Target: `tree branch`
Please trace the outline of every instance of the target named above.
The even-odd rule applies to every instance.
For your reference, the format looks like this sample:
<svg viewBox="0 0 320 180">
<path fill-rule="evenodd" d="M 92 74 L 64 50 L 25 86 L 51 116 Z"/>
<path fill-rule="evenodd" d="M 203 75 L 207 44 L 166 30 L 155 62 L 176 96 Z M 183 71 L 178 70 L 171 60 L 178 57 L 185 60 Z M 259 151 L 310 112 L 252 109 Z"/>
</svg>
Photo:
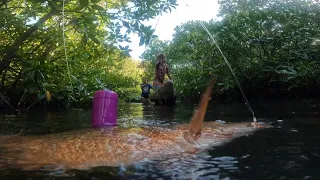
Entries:
<svg viewBox="0 0 320 180">
<path fill-rule="evenodd" d="M 4 53 L 4 56 L 2 60 L 2 64 L 0 67 L 0 72 L 2 72 L 8 67 L 11 62 L 12 58 L 14 57 L 16 53 L 24 42 L 43 24 L 57 12 L 57 10 L 56 9 L 52 9 L 50 12 L 41 18 L 40 18 L 38 22 L 36 23 L 31 27 L 24 33 L 19 37 L 16 39 L 12 46 L 7 49 Z"/>
<path fill-rule="evenodd" d="M 8 4 L 9 0 L 1 0 L 0 7 L 5 6 L 7 7 L 7 2 Z"/>
<path fill-rule="evenodd" d="M 15 108 L 8 102 L 4 96 L 0 93 L 0 99 L 4 102 L 13 110 L 15 110 Z"/>
<path fill-rule="evenodd" d="M 38 30 L 38 28 L 42 25 L 49 19 L 54 15 L 57 13 L 59 13 L 59 10 L 55 8 L 52 8 L 50 12 L 39 19 L 39 21 L 32 26 L 24 33 L 19 36 L 15 41 L 12 46 L 7 49 L 4 53 L 4 57 L 2 59 L 0 68 L 0 72 L 2 72 L 8 67 L 11 62 L 12 58 L 16 55 L 16 53 L 24 42 L 34 33 Z M 4 1 L 6 0 L 2 0 L 2 2 Z M 68 2 L 67 0 L 66 3 Z"/>
</svg>

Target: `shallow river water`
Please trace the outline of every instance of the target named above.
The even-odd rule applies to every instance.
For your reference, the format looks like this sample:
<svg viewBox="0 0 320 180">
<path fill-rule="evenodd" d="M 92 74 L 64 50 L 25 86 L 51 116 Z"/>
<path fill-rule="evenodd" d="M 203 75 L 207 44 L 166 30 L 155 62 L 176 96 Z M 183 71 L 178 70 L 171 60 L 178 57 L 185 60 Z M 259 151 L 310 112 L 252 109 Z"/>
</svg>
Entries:
<svg viewBox="0 0 320 180">
<path fill-rule="evenodd" d="M 320 179 L 320 101 L 314 100 L 292 100 L 290 101 L 273 101 L 255 102 L 251 104 L 259 121 L 272 123 L 273 127 L 252 133 L 253 134 L 235 139 L 228 143 L 218 147 L 211 148 L 204 152 L 191 156 L 178 156 L 160 160 L 141 162 L 128 167 L 98 167 L 90 170 L 50 171 L 24 171 L 13 168 L 0 169 L 0 179 L 227 179 L 313 179 Z M 56 132 L 62 132 L 86 128 L 90 128 L 90 110 L 76 109 L 69 111 L 47 111 L 35 109 L 27 113 L 15 114 L 0 113 L 0 135 L 7 135 L 19 133 L 23 135 L 40 135 Z M 119 126 L 129 127 L 134 126 L 170 126 L 190 121 L 195 104 L 179 104 L 174 107 L 160 107 L 146 106 L 138 104 L 123 104 L 119 106 Z M 204 121 L 222 120 L 230 122 L 252 121 L 252 117 L 243 103 L 231 103 L 227 104 L 210 104 Z"/>
</svg>

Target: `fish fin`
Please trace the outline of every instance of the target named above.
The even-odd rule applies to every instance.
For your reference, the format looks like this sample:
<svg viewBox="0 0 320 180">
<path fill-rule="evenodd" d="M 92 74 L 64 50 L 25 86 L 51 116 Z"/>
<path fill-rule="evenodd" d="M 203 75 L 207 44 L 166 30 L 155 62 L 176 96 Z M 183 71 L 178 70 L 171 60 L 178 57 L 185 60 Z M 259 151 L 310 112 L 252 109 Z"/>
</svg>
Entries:
<svg viewBox="0 0 320 180">
<path fill-rule="evenodd" d="M 197 108 L 194 112 L 190 122 L 188 130 L 189 134 L 193 140 L 194 140 L 200 136 L 202 127 L 203 125 L 204 118 L 208 104 L 208 102 L 211 96 L 212 92 L 212 90 L 216 81 L 216 79 L 217 78 L 213 77 L 205 92 L 203 94 L 199 104 Z"/>
</svg>

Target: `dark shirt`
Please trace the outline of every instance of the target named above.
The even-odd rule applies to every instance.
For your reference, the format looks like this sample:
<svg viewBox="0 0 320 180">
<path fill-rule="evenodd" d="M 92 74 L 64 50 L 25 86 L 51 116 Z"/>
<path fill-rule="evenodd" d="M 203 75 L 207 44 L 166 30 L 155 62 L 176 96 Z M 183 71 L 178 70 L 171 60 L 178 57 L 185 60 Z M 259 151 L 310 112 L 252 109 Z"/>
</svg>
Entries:
<svg viewBox="0 0 320 180">
<path fill-rule="evenodd" d="M 165 74 L 168 74 L 168 64 L 164 63 L 163 64 L 159 63 L 156 66 L 155 80 L 159 81 L 162 85 L 163 84 L 165 76 Z"/>
<path fill-rule="evenodd" d="M 148 96 L 150 93 L 150 89 L 152 89 L 152 86 L 151 85 L 147 83 L 148 84 L 142 84 L 140 85 L 142 90 L 142 96 Z"/>
</svg>

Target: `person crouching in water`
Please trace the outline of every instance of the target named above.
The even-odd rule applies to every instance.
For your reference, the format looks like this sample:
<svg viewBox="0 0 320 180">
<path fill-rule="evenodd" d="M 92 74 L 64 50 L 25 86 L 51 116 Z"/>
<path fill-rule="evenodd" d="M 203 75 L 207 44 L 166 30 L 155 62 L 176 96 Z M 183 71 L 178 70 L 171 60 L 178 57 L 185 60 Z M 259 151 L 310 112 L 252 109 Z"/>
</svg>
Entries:
<svg viewBox="0 0 320 180">
<path fill-rule="evenodd" d="M 150 93 L 150 89 L 152 89 L 152 85 L 148 83 L 146 79 L 143 79 L 143 82 L 140 86 L 142 91 L 141 95 L 143 103 L 144 102 L 148 102 L 148 103 L 150 102 L 149 97 Z"/>
<path fill-rule="evenodd" d="M 165 75 L 167 74 L 168 77 L 171 81 L 171 77 L 169 71 L 169 67 L 167 63 L 166 62 L 166 56 L 163 54 L 159 54 L 157 57 L 157 61 L 155 71 L 155 75 L 154 88 L 156 89 L 160 87 L 160 86 L 164 84 Z"/>
</svg>

